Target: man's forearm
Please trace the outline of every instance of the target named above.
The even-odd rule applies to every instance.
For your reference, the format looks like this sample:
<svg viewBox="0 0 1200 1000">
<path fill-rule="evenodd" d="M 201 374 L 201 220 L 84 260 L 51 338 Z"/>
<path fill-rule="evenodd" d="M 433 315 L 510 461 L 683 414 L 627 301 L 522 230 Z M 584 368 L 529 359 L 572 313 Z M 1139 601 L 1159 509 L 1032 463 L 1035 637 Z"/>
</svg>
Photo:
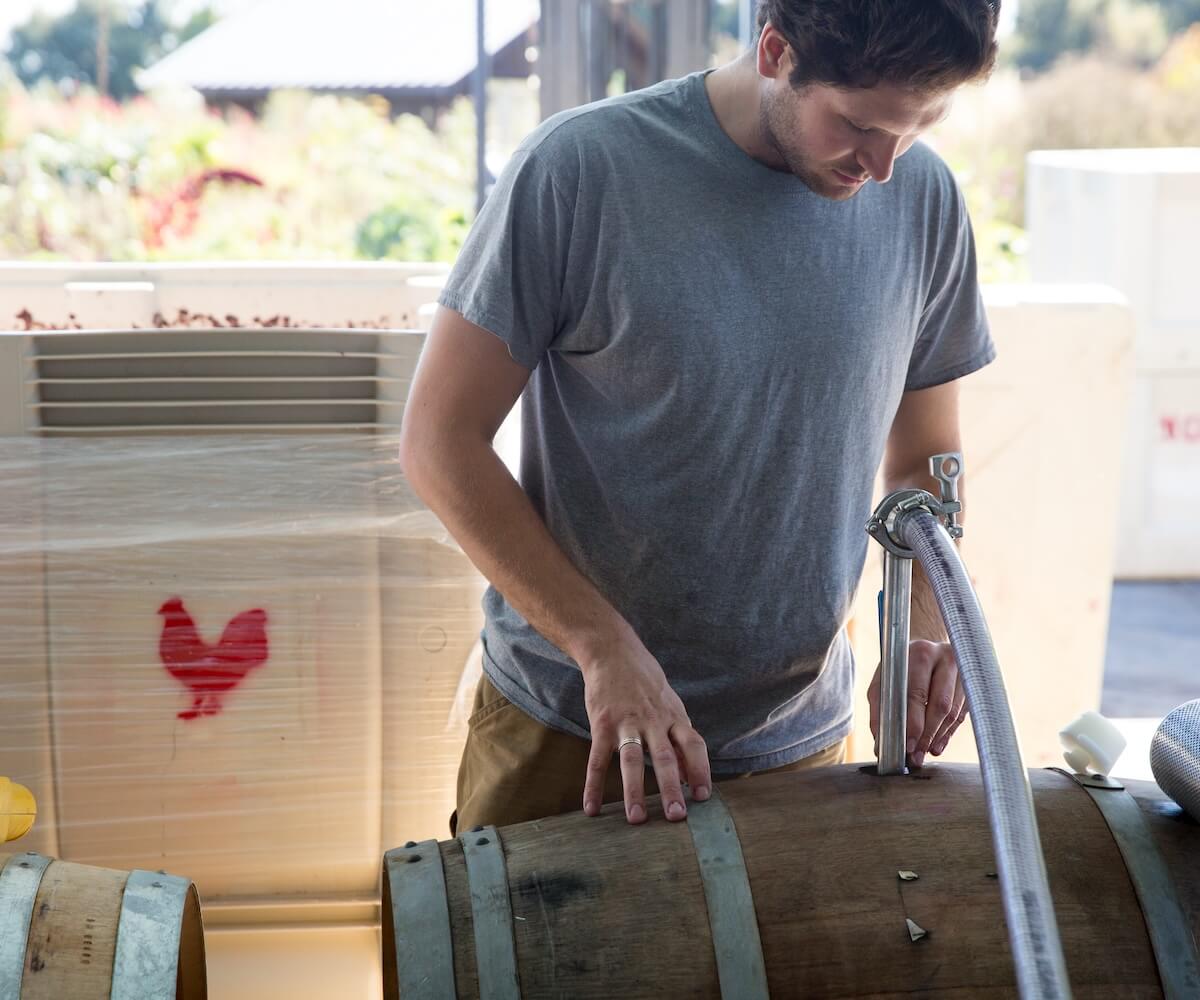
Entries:
<svg viewBox="0 0 1200 1000">
<path fill-rule="evenodd" d="M 933 590 L 922 567 L 914 559 L 910 627 L 910 638 L 941 642 L 946 641 L 947 635 L 940 610 L 937 605 Z"/>
<path fill-rule="evenodd" d="M 404 469 L 411 486 L 445 525 L 481 573 L 533 627 L 587 670 L 612 644 L 633 638 L 632 628 L 584 575 L 573 565 L 550 533 L 528 498 L 488 442 L 446 434 L 425 440 L 405 450 Z"/>
</svg>

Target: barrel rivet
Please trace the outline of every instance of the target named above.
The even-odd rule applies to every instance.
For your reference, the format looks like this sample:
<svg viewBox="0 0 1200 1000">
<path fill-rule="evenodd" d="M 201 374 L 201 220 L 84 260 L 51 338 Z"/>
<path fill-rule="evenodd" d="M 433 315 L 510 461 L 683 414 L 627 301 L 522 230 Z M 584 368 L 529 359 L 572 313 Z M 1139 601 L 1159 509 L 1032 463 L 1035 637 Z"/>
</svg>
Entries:
<svg viewBox="0 0 1200 1000">
<path fill-rule="evenodd" d="M 406 858 L 406 863 L 410 863 L 408 864 L 419 862 L 422 858 L 418 855 L 412 855 Z"/>
<path fill-rule="evenodd" d="M 410 840 L 404 844 L 405 849 L 411 849 L 417 846 L 416 842 Z"/>
<path fill-rule="evenodd" d="M 489 844 L 490 840 L 485 837 L 480 839 L 476 842 L 476 846 L 483 846 Z"/>
<path fill-rule="evenodd" d="M 478 825 L 471 829 L 470 833 L 475 833 L 482 832 L 484 826 Z"/>
</svg>

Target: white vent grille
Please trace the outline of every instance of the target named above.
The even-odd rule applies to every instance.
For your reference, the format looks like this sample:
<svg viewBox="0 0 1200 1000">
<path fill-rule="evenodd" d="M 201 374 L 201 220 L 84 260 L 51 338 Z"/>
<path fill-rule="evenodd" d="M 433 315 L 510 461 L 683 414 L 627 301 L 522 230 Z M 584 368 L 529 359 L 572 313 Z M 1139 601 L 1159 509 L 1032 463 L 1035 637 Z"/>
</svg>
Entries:
<svg viewBox="0 0 1200 1000">
<path fill-rule="evenodd" d="M 23 335 L 21 349 L 25 430 L 46 435 L 251 431 L 259 432 L 396 431 L 423 334 L 403 331 L 290 329 L 272 330 L 182 329 L 99 332 L 59 332 Z"/>
</svg>

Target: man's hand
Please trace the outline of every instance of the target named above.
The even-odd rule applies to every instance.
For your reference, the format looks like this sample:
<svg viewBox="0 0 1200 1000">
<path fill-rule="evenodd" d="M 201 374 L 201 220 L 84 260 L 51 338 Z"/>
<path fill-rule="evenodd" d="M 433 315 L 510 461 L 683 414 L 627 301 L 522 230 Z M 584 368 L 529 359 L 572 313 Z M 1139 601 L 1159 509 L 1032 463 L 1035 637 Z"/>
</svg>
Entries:
<svg viewBox="0 0 1200 1000">
<path fill-rule="evenodd" d="M 968 714 L 964 690 L 953 649 L 949 643 L 914 639 L 909 646 L 909 672 L 908 676 L 906 750 L 913 765 L 921 766 L 927 751 L 939 756 Z M 870 728 L 875 741 L 875 752 L 878 756 L 880 701 L 880 666 L 868 689 Z"/>
<path fill-rule="evenodd" d="M 583 807 L 589 817 L 599 814 L 608 768 L 621 741 L 633 736 L 641 739 L 643 747 L 631 742 L 620 748 L 619 759 L 627 820 L 634 824 L 646 821 L 643 750 L 650 756 L 667 820 L 682 821 L 687 813 L 681 783 L 688 780 L 694 800 L 703 801 L 710 796 L 711 780 L 706 744 L 692 726 L 680 698 L 670 686 L 660 665 L 639 640 L 630 636 L 581 664 L 585 685 L 585 704 L 592 732 L 592 747 L 587 767 Z"/>
</svg>

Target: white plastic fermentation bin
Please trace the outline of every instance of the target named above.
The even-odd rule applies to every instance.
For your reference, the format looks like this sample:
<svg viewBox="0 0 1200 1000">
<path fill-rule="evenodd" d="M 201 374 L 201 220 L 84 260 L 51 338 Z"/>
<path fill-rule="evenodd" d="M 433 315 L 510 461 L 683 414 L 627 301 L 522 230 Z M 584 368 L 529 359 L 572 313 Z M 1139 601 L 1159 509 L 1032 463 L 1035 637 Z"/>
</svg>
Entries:
<svg viewBox="0 0 1200 1000">
<path fill-rule="evenodd" d="M 1026 765 L 1034 768 L 1062 761 L 1058 730 L 1087 709 L 1099 709 L 1117 528 L 1117 497 L 1121 473 L 1120 434 L 1132 376 L 1133 317 L 1121 297 L 1108 288 L 1076 286 L 1018 285 L 986 287 L 985 299 L 998 355 L 994 363 L 964 379 L 960 399 L 962 440 L 965 455 L 963 556 L 973 579 L 994 640 Z M 873 546 L 856 606 L 854 641 L 859 667 L 854 759 L 871 759 L 872 747 L 865 707 L 866 689 L 879 658 L 876 596 L 882 583 L 878 547 Z M 966 762 L 978 759 L 968 724 L 959 731 L 943 759 Z"/>
<path fill-rule="evenodd" d="M 1028 155 L 1027 209 L 1032 277 L 1039 282 L 1101 282 L 1119 290 L 1129 299 L 1137 320 L 1135 387 L 1123 434 L 1125 461 L 1121 492 L 1121 527 L 1117 552 L 1117 576 L 1133 578 L 1200 578 L 1200 401 L 1200 297 L 1197 293 L 1197 235 L 1200 231 L 1200 148 L 1039 151 Z M 1063 379 L 1078 377 L 1068 369 Z"/>
</svg>

